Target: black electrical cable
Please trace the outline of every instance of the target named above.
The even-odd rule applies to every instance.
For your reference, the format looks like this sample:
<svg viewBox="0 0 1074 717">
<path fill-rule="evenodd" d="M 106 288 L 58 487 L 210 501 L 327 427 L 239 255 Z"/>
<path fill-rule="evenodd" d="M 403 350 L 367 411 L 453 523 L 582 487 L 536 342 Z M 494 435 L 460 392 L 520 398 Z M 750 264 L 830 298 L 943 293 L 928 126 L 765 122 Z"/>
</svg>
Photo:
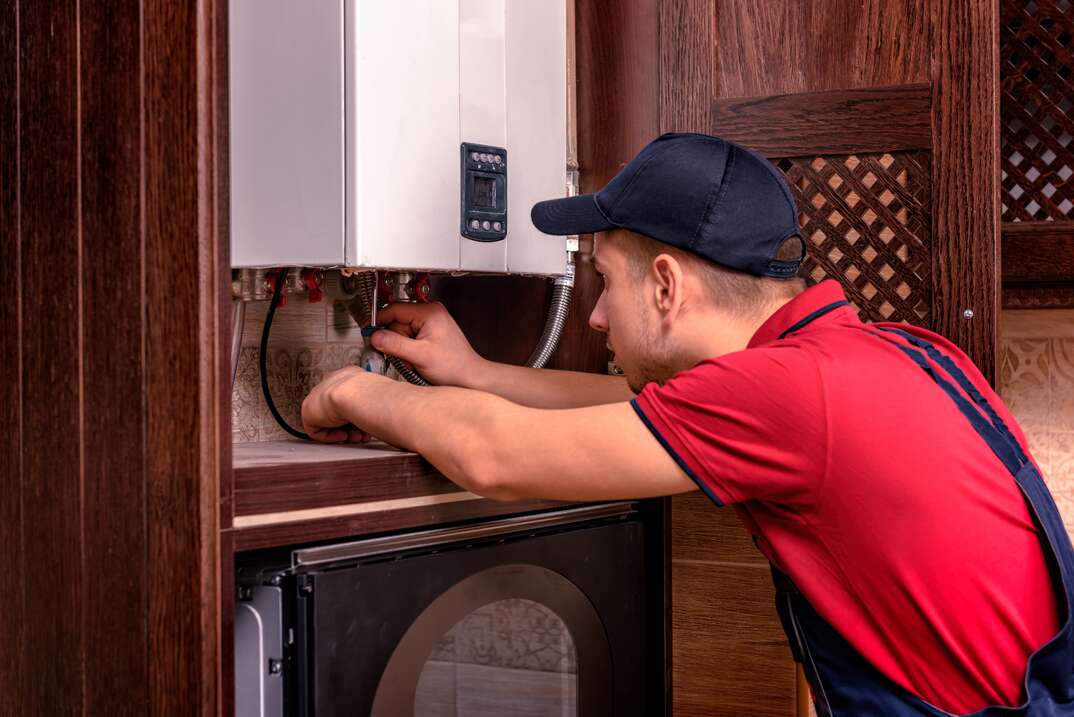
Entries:
<svg viewBox="0 0 1074 717">
<path fill-rule="evenodd" d="M 267 350 L 270 331 L 275 312 L 283 294 L 284 285 L 286 282 L 287 270 L 283 269 L 277 277 L 274 291 L 264 323 L 261 337 L 259 355 L 259 364 L 261 385 L 264 398 L 269 409 L 276 422 L 289 434 L 300 439 L 311 440 L 309 435 L 292 427 L 287 422 L 279 412 L 272 398 L 267 377 Z"/>
</svg>

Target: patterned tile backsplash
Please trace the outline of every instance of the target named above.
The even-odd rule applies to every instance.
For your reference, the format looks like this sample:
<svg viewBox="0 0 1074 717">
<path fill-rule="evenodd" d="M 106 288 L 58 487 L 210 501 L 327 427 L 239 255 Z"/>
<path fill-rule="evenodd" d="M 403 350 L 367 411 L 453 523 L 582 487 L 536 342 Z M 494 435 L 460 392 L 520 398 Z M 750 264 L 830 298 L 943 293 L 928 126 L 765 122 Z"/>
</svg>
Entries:
<svg viewBox="0 0 1074 717">
<path fill-rule="evenodd" d="M 278 310 L 274 319 L 267 362 L 269 386 L 278 409 L 293 427 L 301 429 L 300 412 L 301 402 L 310 390 L 327 374 L 346 365 L 357 363 L 363 347 L 360 331 L 342 305 L 325 302 L 312 304 L 299 297 Z M 262 396 L 258 363 L 259 344 L 268 302 L 249 302 L 247 310 L 237 372 L 232 394 L 232 427 L 233 441 L 238 443 L 276 440 L 287 436 L 272 417 Z"/>
</svg>

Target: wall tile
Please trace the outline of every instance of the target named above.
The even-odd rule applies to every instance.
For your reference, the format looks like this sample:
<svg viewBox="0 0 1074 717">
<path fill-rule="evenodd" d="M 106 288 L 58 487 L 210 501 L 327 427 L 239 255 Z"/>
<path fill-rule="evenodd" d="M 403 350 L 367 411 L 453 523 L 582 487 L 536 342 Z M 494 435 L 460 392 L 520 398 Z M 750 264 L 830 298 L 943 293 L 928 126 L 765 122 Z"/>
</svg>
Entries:
<svg viewBox="0 0 1074 717">
<path fill-rule="evenodd" d="M 999 392 L 1025 431 L 1032 455 L 1042 471 L 1070 533 L 1074 534 L 1074 310 L 1035 310 L 1031 311 L 1006 311 L 1001 314 L 1002 339 L 1000 349 Z"/>
<path fill-rule="evenodd" d="M 1000 393 L 1022 427 L 1028 431 L 1032 428 L 1047 428 L 1049 421 L 1049 411 L 1051 407 L 1050 356 L 1051 340 L 1046 338 L 1024 338 L 1005 341 L 1000 350 Z"/>
</svg>

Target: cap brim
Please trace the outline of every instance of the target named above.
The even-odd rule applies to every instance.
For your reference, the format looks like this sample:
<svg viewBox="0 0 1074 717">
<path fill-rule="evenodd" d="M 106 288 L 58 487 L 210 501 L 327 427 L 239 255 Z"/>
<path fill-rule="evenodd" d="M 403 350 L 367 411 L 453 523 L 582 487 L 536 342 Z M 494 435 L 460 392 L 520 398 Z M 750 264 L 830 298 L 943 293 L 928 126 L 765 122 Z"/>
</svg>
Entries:
<svg viewBox="0 0 1074 717">
<path fill-rule="evenodd" d="M 594 193 L 543 201 L 534 205 L 531 211 L 531 218 L 537 229 L 546 234 L 563 236 L 607 231 L 616 227 L 598 210 Z"/>
</svg>

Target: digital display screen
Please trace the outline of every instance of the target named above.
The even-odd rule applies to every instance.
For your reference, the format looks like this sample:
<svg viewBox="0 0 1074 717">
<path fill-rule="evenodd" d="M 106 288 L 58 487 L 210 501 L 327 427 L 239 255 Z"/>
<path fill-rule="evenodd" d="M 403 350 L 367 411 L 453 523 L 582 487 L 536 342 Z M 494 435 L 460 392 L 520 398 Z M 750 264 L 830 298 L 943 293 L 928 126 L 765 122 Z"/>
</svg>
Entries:
<svg viewBox="0 0 1074 717">
<path fill-rule="evenodd" d="M 471 191 L 472 206 L 482 208 L 487 208 L 491 209 L 496 207 L 497 201 L 496 181 L 494 178 L 479 176 L 473 176 L 472 193 Z"/>
</svg>

